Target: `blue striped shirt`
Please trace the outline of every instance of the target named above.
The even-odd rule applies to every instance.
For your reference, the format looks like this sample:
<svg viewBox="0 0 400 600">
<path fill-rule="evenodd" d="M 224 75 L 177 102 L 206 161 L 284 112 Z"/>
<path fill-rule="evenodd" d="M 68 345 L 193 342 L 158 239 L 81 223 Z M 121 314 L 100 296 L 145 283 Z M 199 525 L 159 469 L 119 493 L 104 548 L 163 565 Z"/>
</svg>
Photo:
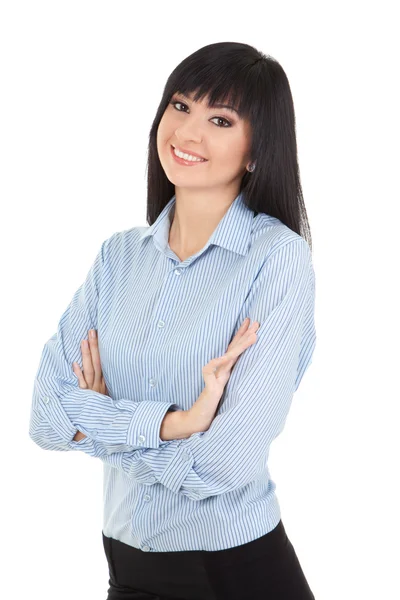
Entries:
<svg viewBox="0 0 400 600">
<path fill-rule="evenodd" d="M 104 462 L 104 534 L 147 552 L 201 550 L 216 551 L 247 543 L 271 531 L 280 522 L 280 508 L 268 467 L 269 446 L 283 429 L 293 397 L 312 358 L 316 340 L 314 319 L 315 279 L 310 248 L 306 240 L 276 218 L 260 212 L 255 216 L 238 194 L 203 248 L 182 262 L 167 244 L 176 196 L 172 197 L 153 225 L 116 232 L 103 242 L 87 275 L 61 317 L 56 331 L 43 348 L 33 388 L 29 435 L 35 443 L 46 450 L 81 451 Z M 246 317 L 259 322 L 256 341 L 239 356 L 223 393 L 219 409 L 207 431 L 193 434 L 188 439 L 161 441 L 160 426 L 168 410 L 189 410 L 205 387 L 201 368 L 214 357 L 222 356 Z M 82 367 L 81 342 L 92 328 L 97 330 L 103 375 L 110 396 L 81 388 L 71 366 L 75 360 Z M 88 436 L 78 442 L 72 440 L 78 429 Z"/>
</svg>

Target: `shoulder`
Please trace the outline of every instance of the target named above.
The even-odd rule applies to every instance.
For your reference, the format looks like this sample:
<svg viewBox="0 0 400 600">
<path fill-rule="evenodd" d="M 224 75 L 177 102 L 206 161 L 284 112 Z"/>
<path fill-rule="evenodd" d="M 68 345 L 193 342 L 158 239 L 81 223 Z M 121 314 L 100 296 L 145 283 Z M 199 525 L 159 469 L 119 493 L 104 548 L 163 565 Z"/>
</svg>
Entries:
<svg viewBox="0 0 400 600">
<path fill-rule="evenodd" d="M 134 250 L 138 243 L 141 235 L 147 228 L 145 227 L 136 226 L 131 228 L 114 232 L 114 233 L 103 242 L 105 257 L 111 259 L 117 256 L 121 256 Z"/>
<path fill-rule="evenodd" d="M 251 250 L 266 262 L 276 253 L 284 254 L 288 257 L 300 257 L 309 262 L 311 261 L 311 250 L 307 240 L 276 218 L 264 213 L 258 213 L 252 233 Z"/>
</svg>

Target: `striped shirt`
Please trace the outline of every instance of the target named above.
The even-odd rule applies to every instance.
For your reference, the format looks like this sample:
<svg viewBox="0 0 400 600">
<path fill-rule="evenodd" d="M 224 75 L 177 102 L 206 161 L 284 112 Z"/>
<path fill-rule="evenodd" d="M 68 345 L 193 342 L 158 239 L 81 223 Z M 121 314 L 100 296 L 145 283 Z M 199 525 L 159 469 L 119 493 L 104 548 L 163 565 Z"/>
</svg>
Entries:
<svg viewBox="0 0 400 600">
<path fill-rule="evenodd" d="M 153 225 L 116 232 L 103 242 L 87 275 L 63 313 L 53 336 L 45 343 L 34 382 L 29 431 L 30 438 L 44 450 L 81 451 L 104 462 L 104 501 L 103 534 L 147 552 L 225 549 L 250 542 L 274 529 L 280 520 L 280 508 L 268 466 L 269 446 L 283 429 L 294 395 L 312 359 L 316 338 L 314 319 L 315 279 L 310 248 L 306 240 L 276 218 L 263 213 L 255 214 L 244 204 L 241 192 L 230 206 L 202 250 L 181 261 L 167 243 L 176 199 L 173 195 Z M 180 439 L 165 441 L 160 439 L 160 426 L 168 410 L 189 410 L 205 387 L 201 367 L 224 352 L 246 317 L 259 322 L 256 342 L 242 352 L 233 368 L 216 414 L 208 430 Z M 75 360 L 82 369 L 81 342 L 92 327 L 97 330 L 103 375 L 109 396 L 81 388 L 71 366 Z M 78 442 L 72 440 L 78 430 L 88 436 Z"/>
</svg>

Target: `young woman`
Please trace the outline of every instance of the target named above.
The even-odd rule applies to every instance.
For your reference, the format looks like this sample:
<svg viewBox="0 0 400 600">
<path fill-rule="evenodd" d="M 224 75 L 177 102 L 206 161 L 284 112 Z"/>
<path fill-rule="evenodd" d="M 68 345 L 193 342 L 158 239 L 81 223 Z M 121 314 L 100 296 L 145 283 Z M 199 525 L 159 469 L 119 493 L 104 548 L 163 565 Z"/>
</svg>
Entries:
<svg viewBox="0 0 400 600">
<path fill-rule="evenodd" d="M 45 344 L 35 382 L 29 434 L 35 443 L 48 450 L 80 450 L 104 462 L 104 521 L 102 535 L 109 571 L 108 600 L 199 600 L 228 599 L 309 600 L 314 598 L 281 519 L 280 508 L 268 465 L 269 446 L 283 429 L 294 394 L 312 360 L 316 339 L 314 319 L 315 283 L 308 223 L 299 180 L 293 102 L 287 77 L 277 61 L 246 44 L 229 42 L 207 45 L 186 58 L 169 76 L 149 136 L 147 219 L 150 225 L 117 232 L 103 242 L 85 280 L 62 315 L 56 332 Z"/>
</svg>

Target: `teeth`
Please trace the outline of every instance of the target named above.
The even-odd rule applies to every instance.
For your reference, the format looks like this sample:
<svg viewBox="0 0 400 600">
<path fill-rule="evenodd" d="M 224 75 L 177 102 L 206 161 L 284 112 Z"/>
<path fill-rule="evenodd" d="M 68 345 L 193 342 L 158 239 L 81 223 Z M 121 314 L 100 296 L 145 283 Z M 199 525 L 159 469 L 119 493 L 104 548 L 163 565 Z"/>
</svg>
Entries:
<svg viewBox="0 0 400 600">
<path fill-rule="evenodd" d="M 179 157 L 189 161 L 195 161 L 202 162 L 206 159 L 203 159 L 189 155 L 190 154 L 183 153 L 179 151 L 174 147 L 174 153 Z"/>
</svg>

